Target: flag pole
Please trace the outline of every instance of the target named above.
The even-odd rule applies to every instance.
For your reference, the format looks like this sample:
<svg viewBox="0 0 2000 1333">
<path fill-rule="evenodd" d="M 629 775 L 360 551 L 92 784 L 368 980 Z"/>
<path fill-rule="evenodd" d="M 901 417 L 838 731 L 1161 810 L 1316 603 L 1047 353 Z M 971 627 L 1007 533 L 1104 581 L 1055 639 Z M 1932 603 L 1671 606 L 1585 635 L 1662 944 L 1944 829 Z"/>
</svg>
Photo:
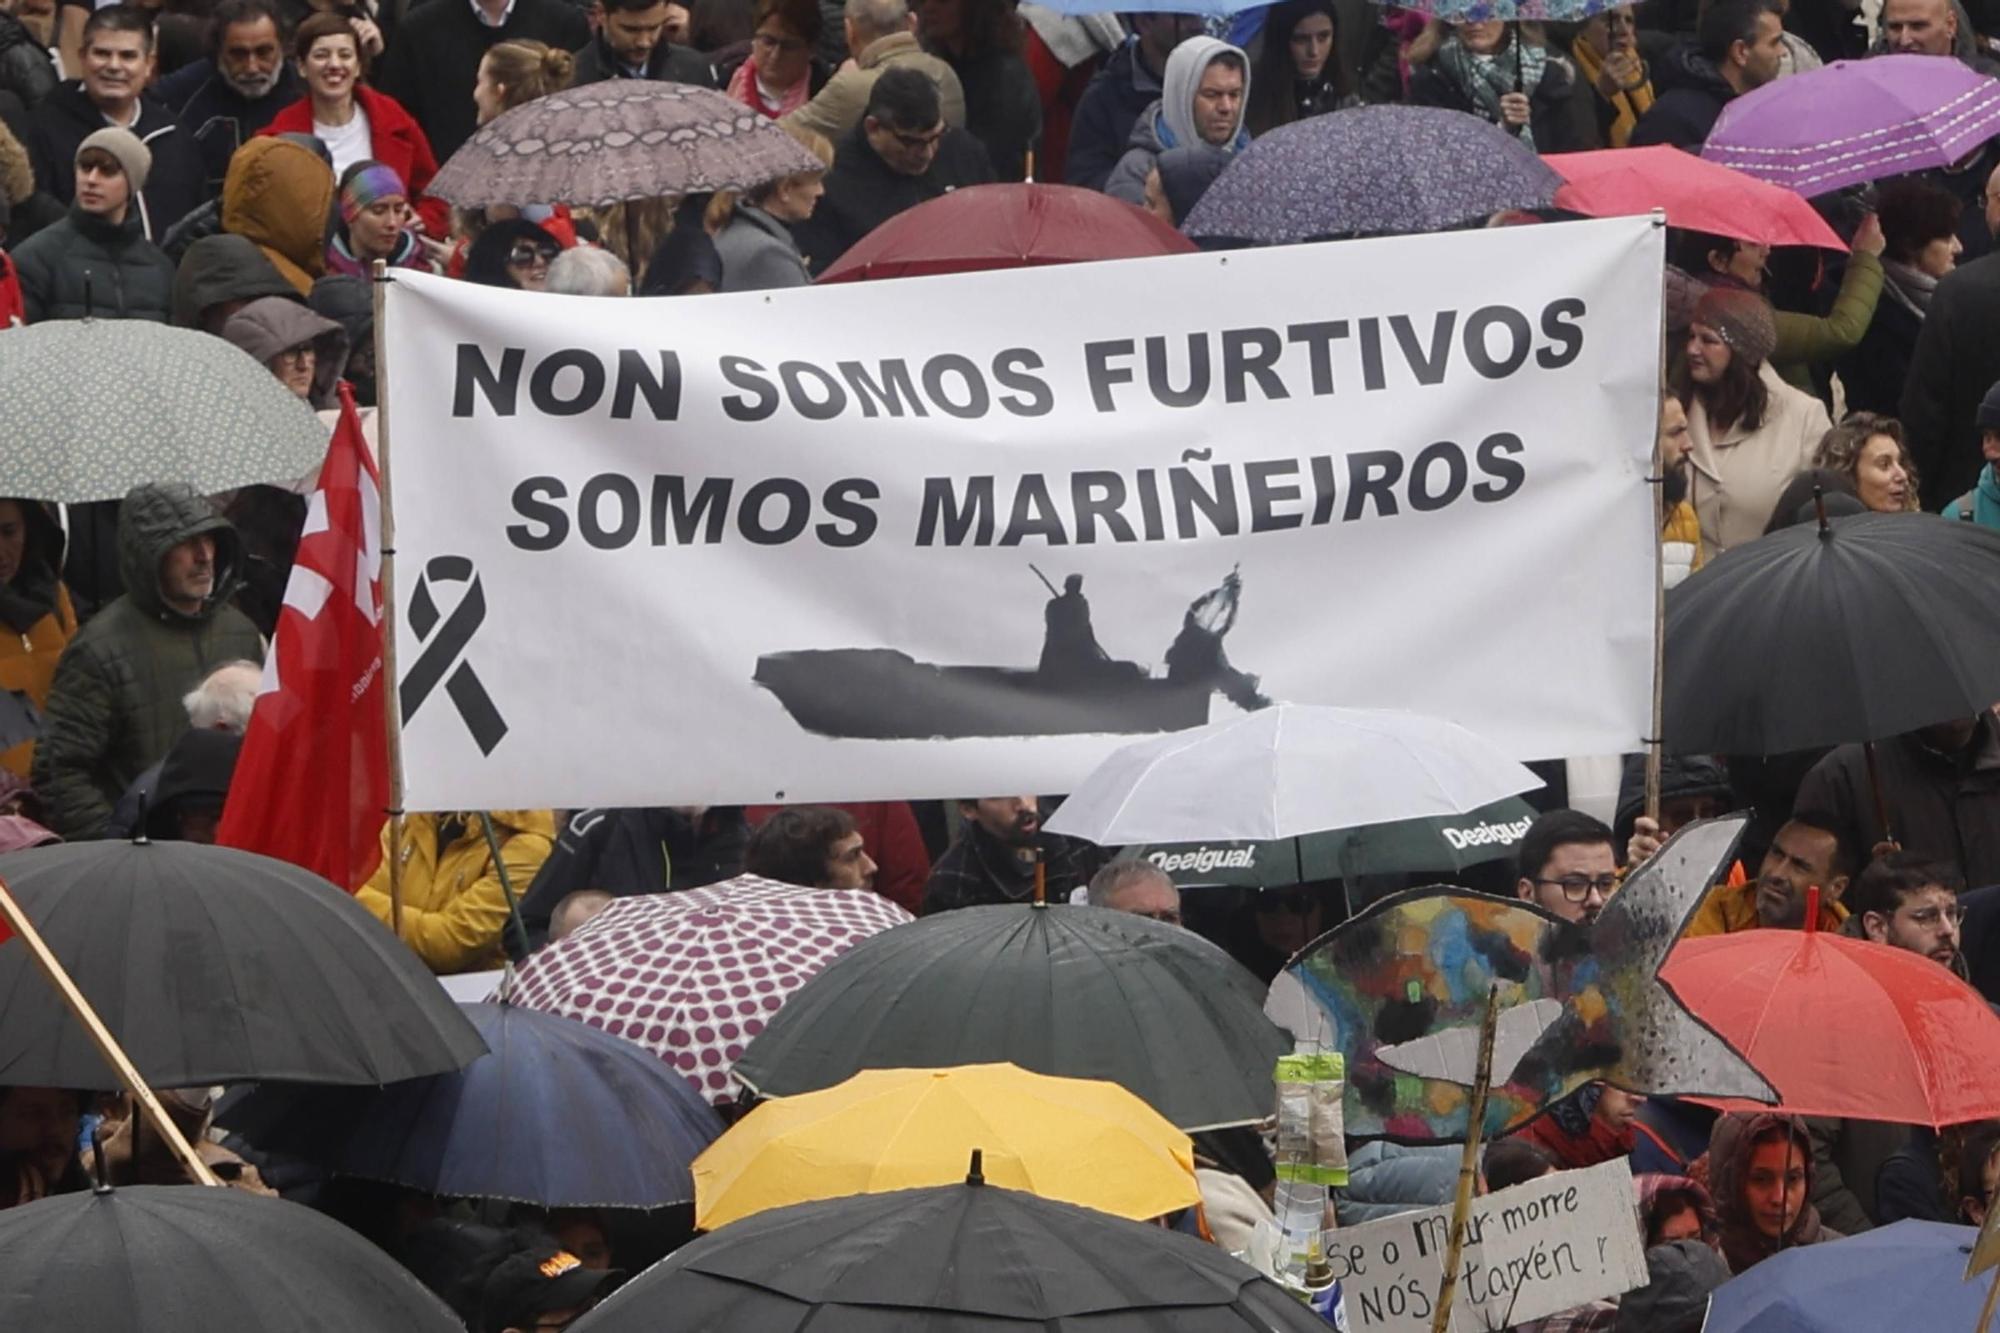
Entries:
<svg viewBox="0 0 2000 1333">
<path fill-rule="evenodd" d="M 4 880 L 0 878 L 0 915 L 31 953 L 42 972 L 84 1028 L 92 1042 L 155 1127 L 199 1185 L 216 1186 L 222 1184 L 161 1105 L 152 1087 L 142 1076 L 30 920 Z"/>
<path fill-rule="evenodd" d="M 395 534 L 390 465 L 389 362 L 386 354 L 384 317 L 388 279 L 386 262 L 377 258 L 372 265 L 373 336 L 376 360 L 376 457 L 380 511 L 379 517 L 382 657 L 390 796 L 387 859 L 392 931 L 402 937 L 404 792 L 398 680 L 396 664 L 394 575 L 395 559 Z"/>
<path fill-rule="evenodd" d="M 1664 494 L 1666 479 L 1662 446 L 1660 413 L 1666 390 L 1666 332 L 1662 321 L 1657 386 L 1653 407 L 1655 418 L 1655 440 L 1650 485 L 1653 519 L 1653 546 L 1654 552 L 1652 685 L 1649 735 L 1646 739 L 1644 779 L 1644 814 L 1657 825 L 1659 817 L 1663 749 L 1664 637 L 1665 590 L 1663 537 L 1665 517 Z M 1667 226 L 1664 211 L 1654 210 L 1651 221 L 1656 230 Z"/>
</svg>

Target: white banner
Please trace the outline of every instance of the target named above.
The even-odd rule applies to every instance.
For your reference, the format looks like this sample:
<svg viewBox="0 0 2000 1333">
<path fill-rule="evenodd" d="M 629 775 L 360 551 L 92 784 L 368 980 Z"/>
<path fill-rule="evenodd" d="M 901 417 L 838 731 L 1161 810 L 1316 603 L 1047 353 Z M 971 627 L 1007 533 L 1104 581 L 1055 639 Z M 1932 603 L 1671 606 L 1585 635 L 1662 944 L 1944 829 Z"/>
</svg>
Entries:
<svg viewBox="0 0 2000 1333">
<path fill-rule="evenodd" d="M 1618 1158 L 1591 1168 L 1559 1172 L 1475 1199 L 1469 1215 L 1450 1327 L 1463 1333 L 1505 1329 L 1643 1286 L 1650 1280 L 1628 1159 Z M 1340 1284 L 1349 1327 L 1355 1333 L 1430 1333 L 1443 1271 L 1451 1208 L 1412 1211 L 1377 1222 L 1325 1233 L 1326 1255 Z"/>
<path fill-rule="evenodd" d="M 1647 476 L 1656 424 L 1662 233 L 1642 218 L 699 298 L 615 300 L 514 292 L 396 272 L 387 296 L 386 335 L 406 803 L 417 810 L 883 799 L 1067 790 L 1115 745 L 1273 699 L 1406 709 L 1452 718 L 1524 758 L 1635 749 L 1649 713 L 1654 542 Z"/>
</svg>

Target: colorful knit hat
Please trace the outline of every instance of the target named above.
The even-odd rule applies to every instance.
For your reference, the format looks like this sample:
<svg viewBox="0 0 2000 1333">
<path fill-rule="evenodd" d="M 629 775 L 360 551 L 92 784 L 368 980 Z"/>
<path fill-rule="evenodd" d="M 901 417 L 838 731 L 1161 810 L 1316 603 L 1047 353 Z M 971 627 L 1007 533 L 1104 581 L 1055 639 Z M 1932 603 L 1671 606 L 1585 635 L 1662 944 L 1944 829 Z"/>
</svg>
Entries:
<svg viewBox="0 0 2000 1333">
<path fill-rule="evenodd" d="M 357 164 L 345 174 L 338 196 L 338 206 L 343 223 L 349 223 L 363 210 L 379 200 L 390 197 L 407 197 L 408 191 L 403 181 L 393 168 L 380 162 L 371 161 Z"/>
</svg>

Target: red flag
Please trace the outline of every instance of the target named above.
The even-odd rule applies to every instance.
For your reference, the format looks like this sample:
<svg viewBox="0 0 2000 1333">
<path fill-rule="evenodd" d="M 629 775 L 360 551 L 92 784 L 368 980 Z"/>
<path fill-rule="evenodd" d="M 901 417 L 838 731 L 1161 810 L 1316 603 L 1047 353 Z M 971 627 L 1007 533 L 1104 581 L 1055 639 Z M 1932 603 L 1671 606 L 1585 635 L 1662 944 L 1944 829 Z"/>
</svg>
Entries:
<svg viewBox="0 0 2000 1333">
<path fill-rule="evenodd" d="M 217 835 L 219 843 L 276 857 L 318 873 L 350 892 L 364 884 L 380 861 L 380 836 L 390 798 L 381 631 L 379 478 L 347 383 L 340 386 L 341 412 L 311 503 L 252 717 L 247 730 Z"/>
</svg>

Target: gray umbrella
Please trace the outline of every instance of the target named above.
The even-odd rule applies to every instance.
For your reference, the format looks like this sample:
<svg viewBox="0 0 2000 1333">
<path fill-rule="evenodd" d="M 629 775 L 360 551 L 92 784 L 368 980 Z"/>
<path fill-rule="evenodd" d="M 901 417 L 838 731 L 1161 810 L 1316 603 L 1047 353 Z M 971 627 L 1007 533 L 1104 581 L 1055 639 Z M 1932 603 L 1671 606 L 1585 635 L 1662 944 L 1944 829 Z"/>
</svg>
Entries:
<svg viewBox="0 0 2000 1333">
<path fill-rule="evenodd" d="M 1562 179 L 1515 136 L 1478 117 L 1449 109 L 1383 104 L 1312 117 L 1279 128 L 1251 143 L 1204 194 L 1181 228 L 1191 237 L 1277 244 L 1348 235 L 1435 231 L 1509 209 L 1550 207 Z"/>
<path fill-rule="evenodd" d="M 825 165 L 766 117 L 716 91 L 683 84 L 614 79 L 552 93 L 512 109 L 487 124 L 453 154 L 433 179 L 429 192 L 464 208 L 551 203 L 598 207 L 631 200 L 692 193 L 747 190 L 794 173 L 823 170 Z"/>
<path fill-rule="evenodd" d="M 84 319 L 47 322 L 9 331 L 0 347 L 0 495 L 69 503 L 119 499 L 134 485 L 165 480 L 187 482 L 204 495 L 258 483 L 290 483 L 319 467 L 329 434 L 310 409 L 255 360 L 220 337 L 145 321 Z"/>
</svg>

